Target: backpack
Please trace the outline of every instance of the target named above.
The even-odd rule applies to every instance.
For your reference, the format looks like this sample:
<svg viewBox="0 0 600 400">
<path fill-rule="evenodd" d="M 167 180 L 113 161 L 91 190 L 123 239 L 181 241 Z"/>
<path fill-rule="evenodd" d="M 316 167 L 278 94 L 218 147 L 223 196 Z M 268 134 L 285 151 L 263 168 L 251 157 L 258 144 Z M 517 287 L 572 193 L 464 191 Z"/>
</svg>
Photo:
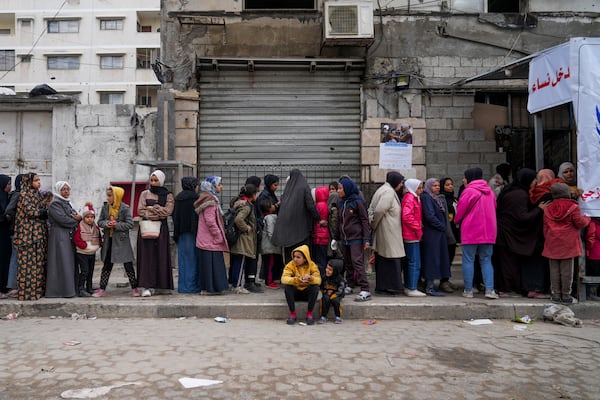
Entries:
<svg viewBox="0 0 600 400">
<path fill-rule="evenodd" d="M 237 208 L 231 207 L 223 214 L 223 219 L 225 227 L 225 235 L 227 242 L 230 247 L 238 241 L 240 233 L 235 223 L 235 219 L 237 212 Z"/>
</svg>

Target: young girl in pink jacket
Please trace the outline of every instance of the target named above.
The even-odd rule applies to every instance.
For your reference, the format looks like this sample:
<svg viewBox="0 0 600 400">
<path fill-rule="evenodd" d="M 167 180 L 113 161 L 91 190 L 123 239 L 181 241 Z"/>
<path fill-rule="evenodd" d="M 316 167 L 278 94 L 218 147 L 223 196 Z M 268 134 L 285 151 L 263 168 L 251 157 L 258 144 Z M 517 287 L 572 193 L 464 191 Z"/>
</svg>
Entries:
<svg viewBox="0 0 600 400">
<path fill-rule="evenodd" d="M 401 217 L 402 233 L 405 250 L 408 260 L 408 268 L 405 283 L 405 295 L 412 297 L 419 297 L 424 296 L 426 294 L 416 289 L 420 273 L 421 264 L 420 255 L 420 242 L 422 235 L 422 208 L 420 200 L 420 196 L 423 191 L 423 185 L 421 181 L 417 179 L 407 179 L 405 185 L 407 192 L 402 199 L 402 213 Z"/>
</svg>

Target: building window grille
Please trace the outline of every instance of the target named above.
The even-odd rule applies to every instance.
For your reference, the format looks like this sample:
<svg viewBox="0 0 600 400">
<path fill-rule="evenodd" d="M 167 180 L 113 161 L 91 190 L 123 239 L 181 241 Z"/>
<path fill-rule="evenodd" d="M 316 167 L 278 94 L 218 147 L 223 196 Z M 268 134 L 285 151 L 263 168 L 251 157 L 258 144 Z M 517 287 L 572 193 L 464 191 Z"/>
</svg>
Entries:
<svg viewBox="0 0 600 400">
<path fill-rule="evenodd" d="M 79 33 L 79 20 L 54 20 L 52 21 L 48 21 L 47 29 L 48 33 Z"/>
<path fill-rule="evenodd" d="M 123 30 L 123 20 L 121 19 L 108 19 L 104 20 L 100 20 L 100 30 Z"/>
<path fill-rule="evenodd" d="M 123 69 L 124 67 L 124 57 L 120 55 L 118 56 L 101 56 L 100 59 L 100 68 L 103 69 Z"/>
<path fill-rule="evenodd" d="M 47 56 L 47 66 L 49 70 L 74 70 L 79 69 L 80 63 L 79 56 Z"/>
<path fill-rule="evenodd" d="M 15 50 L 0 50 L 0 71 L 13 71 L 15 68 Z"/>
</svg>

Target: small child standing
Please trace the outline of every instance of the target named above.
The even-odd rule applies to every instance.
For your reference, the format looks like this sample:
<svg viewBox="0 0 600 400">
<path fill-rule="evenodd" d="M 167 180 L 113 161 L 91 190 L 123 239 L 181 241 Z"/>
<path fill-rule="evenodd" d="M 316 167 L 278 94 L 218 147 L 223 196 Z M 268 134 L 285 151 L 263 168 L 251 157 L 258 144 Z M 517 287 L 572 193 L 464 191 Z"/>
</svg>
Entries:
<svg viewBox="0 0 600 400">
<path fill-rule="evenodd" d="M 274 281 L 280 280 L 283 268 L 283 264 L 282 249 L 274 245 L 271 241 L 277 219 L 276 208 L 272 203 L 271 199 L 265 197 L 260 200 L 259 206 L 263 216 L 264 225 L 262 232 L 261 248 L 262 268 L 264 271 L 266 286 L 273 289 L 278 289 L 279 285 Z"/>
<path fill-rule="evenodd" d="M 326 186 L 320 186 L 315 188 L 311 192 L 316 208 L 320 216 L 320 221 L 316 221 L 313 226 L 312 243 L 312 253 L 314 261 L 318 265 L 320 273 L 322 277 L 325 275 L 325 268 L 327 264 L 327 254 L 330 242 L 329 227 L 321 221 L 328 221 L 329 215 L 329 208 L 327 202 L 329 198 L 329 188 Z"/>
<path fill-rule="evenodd" d="M 322 296 L 320 303 L 320 317 L 318 321 L 319 324 L 323 324 L 327 322 L 327 317 L 330 307 L 333 307 L 335 318 L 335 323 L 340 324 L 343 322 L 342 317 L 342 300 L 345 294 L 346 283 L 342 275 L 343 261 L 339 259 L 331 259 L 327 264 L 325 270 L 325 274 L 322 280 L 321 288 Z"/>
<path fill-rule="evenodd" d="M 84 206 L 81 213 L 83 218 L 79 223 L 74 234 L 73 241 L 76 247 L 77 277 L 77 288 L 79 297 L 90 297 L 92 294 L 92 282 L 96 252 L 101 247 L 102 241 L 99 227 L 95 222 L 95 211 L 91 202 L 87 202 Z"/>
<path fill-rule="evenodd" d="M 591 218 L 582 215 L 577 202 L 571 199 L 569 187 L 563 183 L 556 183 L 551 186 L 551 192 L 553 200 L 544 211 L 543 229 L 545 240 L 542 256 L 549 258 L 552 302 L 568 305 L 574 302 L 571 292 L 573 277 L 573 259 L 582 255 L 582 247 L 581 236 L 579 230 L 589 225 Z"/>
<path fill-rule="evenodd" d="M 600 276 L 600 217 L 592 217 L 591 222 L 588 228 L 586 236 L 586 276 Z M 588 286 L 590 289 L 590 300 L 595 301 L 600 301 L 600 287 L 596 284 L 591 284 Z"/>
</svg>

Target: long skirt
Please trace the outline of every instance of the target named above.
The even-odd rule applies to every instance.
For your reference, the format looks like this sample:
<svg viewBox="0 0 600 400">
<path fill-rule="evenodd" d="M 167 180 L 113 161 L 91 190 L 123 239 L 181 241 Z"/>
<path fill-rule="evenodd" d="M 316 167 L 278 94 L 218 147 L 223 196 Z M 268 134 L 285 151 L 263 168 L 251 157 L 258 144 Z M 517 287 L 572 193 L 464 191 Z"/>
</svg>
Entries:
<svg viewBox="0 0 600 400">
<path fill-rule="evenodd" d="M 18 301 L 33 300 L 39 300 L 44 294 L 46 282 L 47 245 L 47 241 L 42 241 L 23 246 L 18 247 L 18 258 L 17 279 Z"/>
<path fill-rule="evenodd" d="M 166 220 L 162 220 L 160 234 L 157 239 L 143 239 L 138 231 L 137 248 L 137 265 L 138 285 L 143 288 L 164 289 L 174 289 L 173 283 L 172 268 L 170 253 L 170 239 Z"/>
<path fill-rule="evenodd" d="M 375 260 L 376 284 L 376 291 L 383 291 L 400 292 L 404 290 L 402 279 L 402 265 L 401 258 L 386 258 L 376 254 Z"/>
<path fill-rule="evenodd" d="M 180 235 L 177 242 L 178 254 L 178 293 L 196 293 L 200 291 L 198 271 L 198 262 L 195 244 L 196 234 L 187 232 Z"/>
<path fill-rule="evenodd" d="M 223 254 L 221 251 L 213 251 L 198 249 L 199 276 L 200 288 L 204 291 L 211 293 L 219 293 L 227 290 L 229 286 Z"/>
</svg>

